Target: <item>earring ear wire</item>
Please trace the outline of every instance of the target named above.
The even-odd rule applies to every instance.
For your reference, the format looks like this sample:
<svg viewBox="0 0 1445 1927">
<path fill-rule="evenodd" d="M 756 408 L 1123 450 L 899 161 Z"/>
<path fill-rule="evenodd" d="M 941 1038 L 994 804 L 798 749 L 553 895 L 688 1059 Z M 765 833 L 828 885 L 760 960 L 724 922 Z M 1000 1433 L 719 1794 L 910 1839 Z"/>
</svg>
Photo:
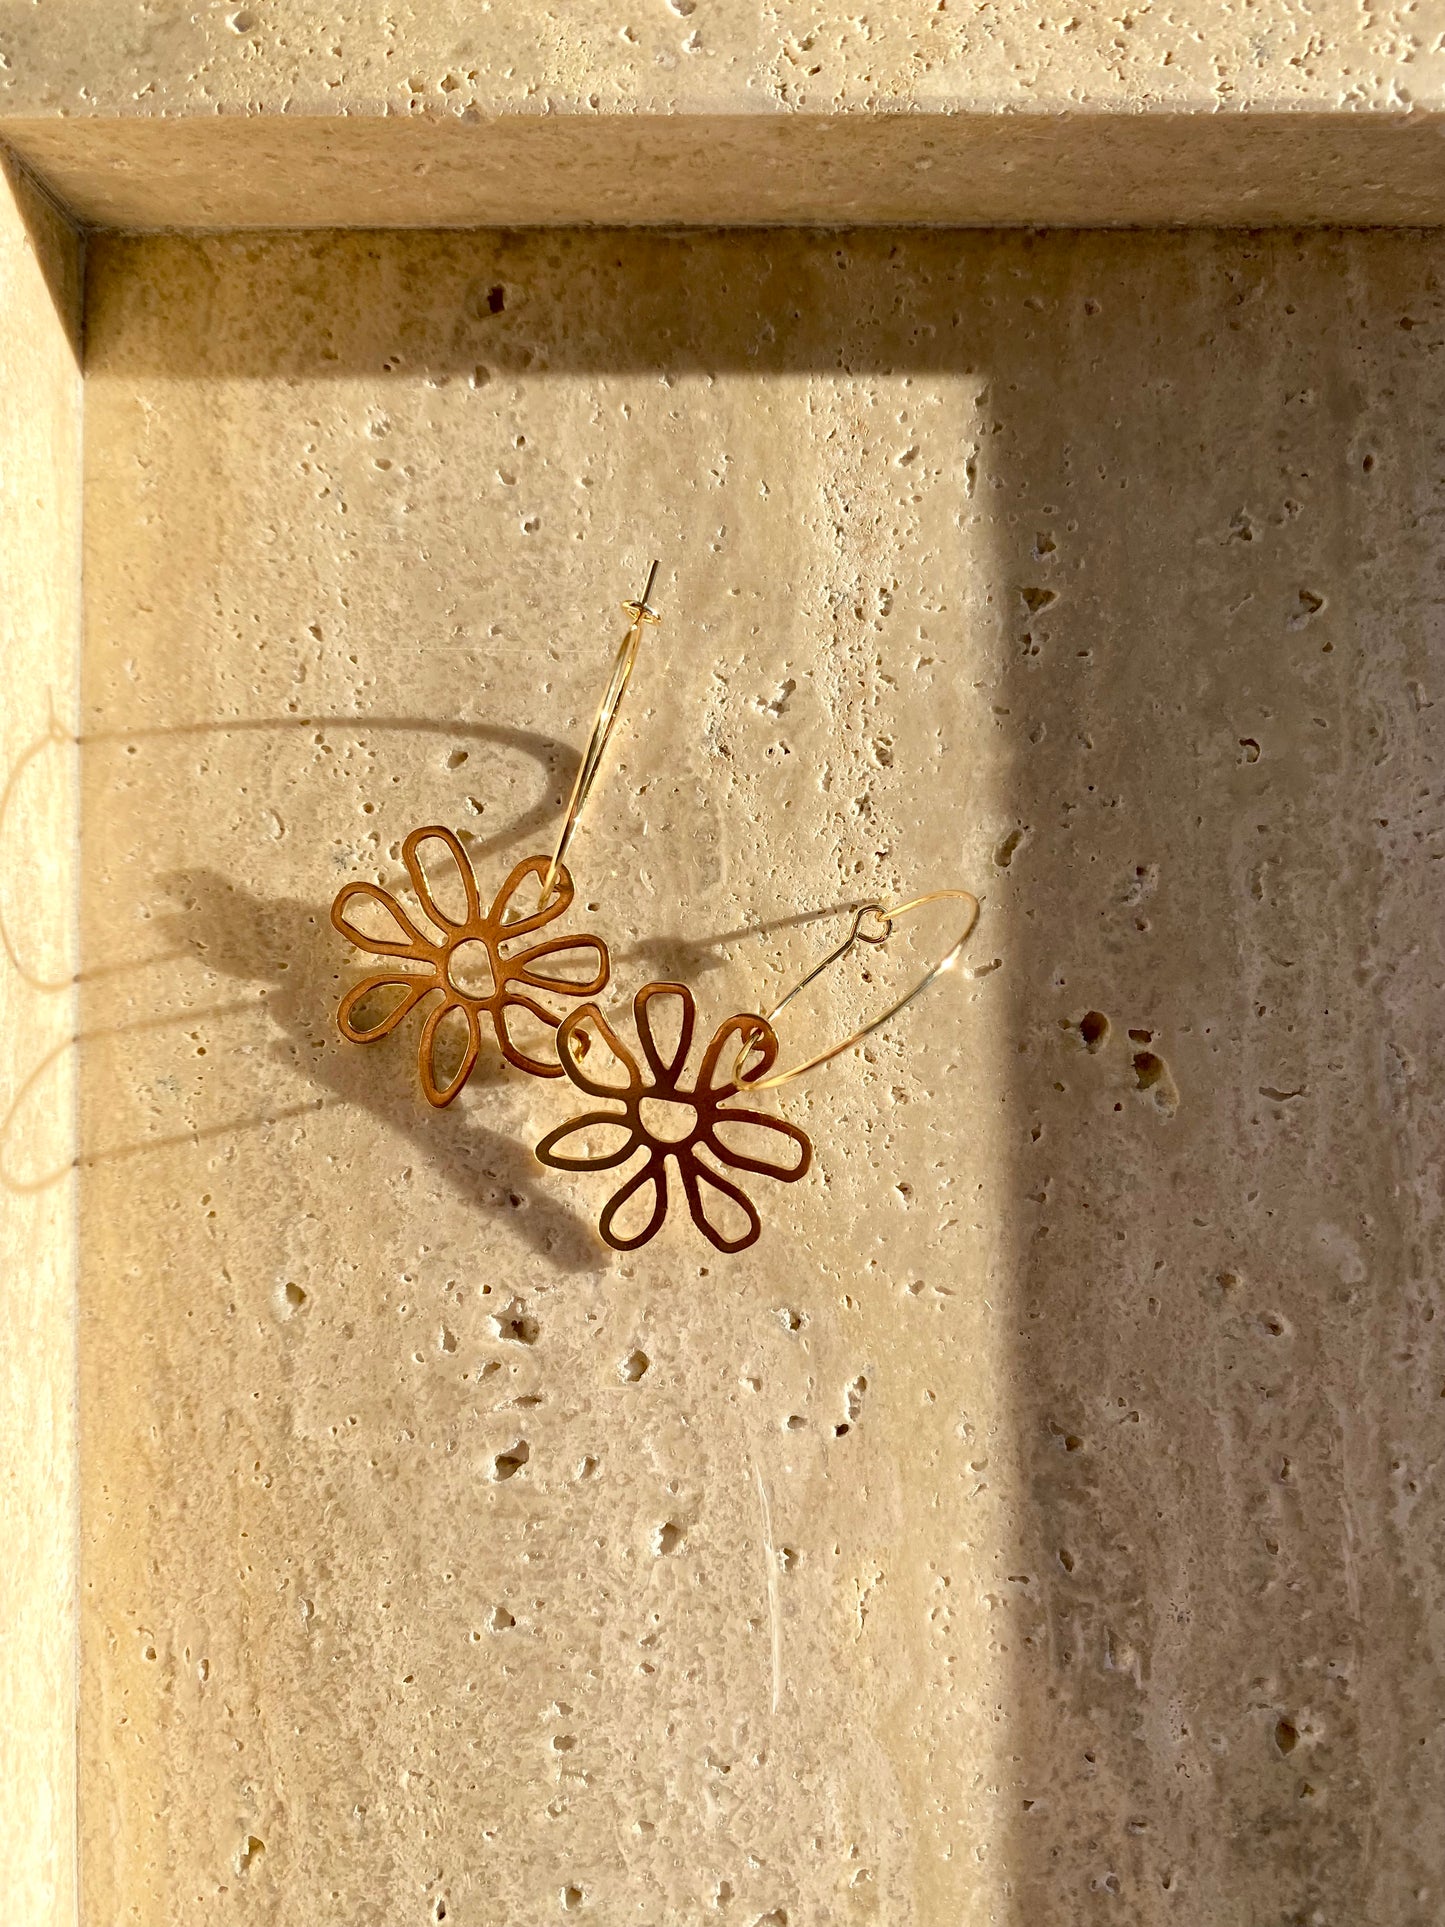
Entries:
<svg viewBox="0 0 1445 1927">
<path fill-rule="evenodd" d="M 731 1077 L 740 1090 L 758 1091 L 778 1088 L 839 1056 L 895 1018 L 957 962 L 980 914 L 979 900 L 969 891 L 943 888 L 888 908 L 877 902 L 866 903 L 857 909 L 849 935 L 788 991 L 763 1018 L 770 1033 L 780 1012 L 826 971 L 849 955 L 860 942 L 881 947 L 892 936 L 895 925 L 931 903 L 954 899 L 969 905 L 966 925 L 949 950 L 905 994 L 876 1017 L 840 1041 L 803 1062 L 771 1076 L 748 1076 L 743 1065 L 756 1048 L 761 1031 L 750 1034 L 735 1058 Z M 871 917 L 882 920 L 882 930 L 864 930 L 864 922 Z"/>
<path fill-rule="evenodd" d="M 539 1162 L 556 1170 L 597 1172 L 634 1167 L 602 1210 L 598 1227 L 603 1240 L 617 1250 L 636 1251 L 659 1231 L 669 1211 L 669 1164 L 695 1226 L 717 1250 L 731 1255 L 754 1244 L 762 1231 L 758 1209 L 729 1172 L 794 1183 L 811 1167 L 812 1143 L 800 1127 L 751 1107 L 752 1093 L 784 1085 L 845 1051 L 894 1017 L 955 964 L 979 917 L 980 901 L 969 891 L 945 888 L 888 908 L 874 901 L 856 910 L 848 936 L 778 1001 L 768 1016 L 747 1012 L 730 1015 L 714 1030 L 689 1083 L 689 1063 L 695 1032 L 696 1006 L 691 990 L 678 983 L 651 982 L 635 993 L 633 1015 L 640 1051 L 635 1055 L 594 1004 L 584 1005 L 562 1020 L 557 1041 L 561 1071 L 595 1106 L 549 1131 L 535 1149 Z M 773 1020 L 801 991 L 860 944 L 886 944 L 899 921 L 938 901 L 967 904 L 967 924 L 950 948 L 911 988 L 874 1019 L 840 1042 L 783 1072 L 768 1076 L 779 1055 Z M 604 1063 L 594 1072 L 581 1061 L 586 1026 L 594 1030 Z M 659 1028 L 652 1009 L 659 1000 L 676 1002 L 679 1021 Z M 638 1229 L 619 1228 L 618 1219 L 635 1218 L 639 1208 L 645 1219 Z"/>
<path fill-rule="evenodd" d="M 575 778 L 563 825 L 543 882 L 541 902 L 547 902 L 562 867 L 575 830 L 595 784 L 636 661 L 644 625 L 662 620 L 649 601 L 659 564 L 653 560 L 641 597 L 621 605 L 633 618 L 617 650 L 609 680 L 595 716 L 593 727 Z"/>
<path fill-rule="evenodd" d="M 417 1053 L 424 1096 L 437 1108 L 455 1100 L 477 1064 L 484 1022 L 494 1031 L 501 1054 L 518 1069 L 547 1079 L 564 1075 L 561 1062 L 536 1056 L 515 1038 L 512 1027 L 525 1016 L 555 1031 L 563 1020 L 533 993 L 574 1000 L 601 991 L 610 979 L 610 953 L 604 939 L 588 934 L 549 937 L 518 951 L 519 942 L 562 918 L 576 894 L 564 861 L 575 828 L 599 775 L 599 769 L 634 667 L 644 623 L 660 619 L 649 601 L 659 564 L 654 560 L 642 596 L 623 605 L 632 619 L 617 653 L 571 793 L 559 839 L 550 859 L 538 853 L 515 865 L 496 896 L 485 906 L 467 850 L 450 830 L 435 825 L 411 831 L 402 845 L 402 859 L 424 916 L 418 924 L 387 889 L 364 880 L 346 884 L 332 902 L 331 922 L 346 941 L 382 960 L 382 966 L 344 993 L 337 1011 L 338 1027 L 349 1042 L 370 1043 L 385 1037 L 424 1000 L 437 993 L 442 998 L 425 1019 Z M 435 897 L 421 851 L 441 846 L 450 865 L 453 890 L 462 890 L 462 915 Z M 350 920 L 351 905 L 365 901 L 389 919 L 392 934 L 375 936 Z M 382 992 L 397 998 L 379 1019 L 368 1019 L 363 1014 Z M 454 1055 L 461 1044 L 460 1065 L 440 1070 L 438 1056 Z M 542 881 L 535 908 L 525 909 L 523 896 Z M 451 1053 L 438 1051 L 444 1023 L 454 1043 Z M 574 973 L 585 962 L 589 975 L 583 980 Z"/>
</svg>

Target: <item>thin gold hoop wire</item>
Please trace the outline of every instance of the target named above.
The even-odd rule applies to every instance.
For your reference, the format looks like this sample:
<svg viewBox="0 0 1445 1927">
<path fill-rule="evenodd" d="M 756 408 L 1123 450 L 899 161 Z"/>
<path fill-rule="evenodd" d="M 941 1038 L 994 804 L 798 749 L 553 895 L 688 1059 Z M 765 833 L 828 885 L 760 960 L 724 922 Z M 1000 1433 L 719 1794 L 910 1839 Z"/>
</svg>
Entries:
<svg viewBox="0 0 1445 1927">
<path fill-rule="evenodd" d="M 837 1057 L 895 1018 L 933 983 L 955 965 L 976 924 L 980 909 L 979 901 L 970 891 L 946 889 L 927 893 L 888 909 L 874 901 L 858 908 L 848 937 L 793 986 L 766 1015 L 765 1020 L 771 1027 L 782 1010 L 823 973 L 847 956 L 859 942 L 881 946 L 893 933 L 895 923 L 932 903 L 948 899 L 962 901 L 970 905 L 967 924 L 952 946 L 905 995 L 845 1039 L 797 1065 L 768 1077 L 748 1079 L 742 1065 L 754 1046 L 751 1037 L 739 1051 L 733 1067 L 733 1080 L 740 1090 L 763 1090 L 776 1088 Z M 863 923 L 870 916 L 879 918 L 885 927 L 876 933 L 863 930 Z"/>
<path fill-rule="evenodd" d="M 617 650 L 609 679 L 595 717 L 592 731 L 576 775 L 562 828 L 543 881 L 540 901 L 545 904 L 551 895 L 558 870 L 562 867 L 572 836 L 592 791 L 626 691 L 634 669 L 644 624 L 661 620 L 648 602 L 660 563 L 653 560 L 642 596 L 621 606 L 634 617 Z"/>
</svg>

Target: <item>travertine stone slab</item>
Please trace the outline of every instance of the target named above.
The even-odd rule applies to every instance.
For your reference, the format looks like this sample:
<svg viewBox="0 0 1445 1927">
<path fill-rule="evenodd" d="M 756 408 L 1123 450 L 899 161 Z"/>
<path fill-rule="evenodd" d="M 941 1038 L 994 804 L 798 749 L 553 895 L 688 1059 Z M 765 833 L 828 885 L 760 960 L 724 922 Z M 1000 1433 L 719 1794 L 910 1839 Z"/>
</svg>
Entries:
<svg viewBox="0 0 1445 1927">
<path fill-rule="evenodd" d="M 1445 222 L 1445 116 L 1435 112 L 1003 113 L 961 113 L 509 114 L 482 120 L 440 116 L 0 119 L 0 131 L 82 219 L 115 228 L 475 227 L 479 226 L 875 224 L 1104 226 L 1362 224 L 1423 225 Z"/>
<path fill-rule="evenodd" d="M 443 0 L 405 7 L 281 0 L 186 9 L 90 0 L 82 19 L 61 0 L 35 0 L 0 13 L 0 132 L 85 220 L 115 227 L 497 226 L 600 224 L 1247 225 L 1311 223 L 1421 224 L 1445 221 L 1441 136 L 1445 102 L 1445 37 L 1438 8 L 1409 4 L 1362 7 L 1349 0 L 1189 0 L 1169 8 L 1001 4 L 763 7 L 737 0 L 646 0 L 631 10 L 592 0 L 539 11 L 533 0 Z"/>
<path fill-rule="evenodd" d="M 1429 1922 L 1441 1911 L 1440 1752 L 1439 936 L 1440 243 L 1421 237 L 557 234 L 99 240 L 89 314 L 84 764 L 83 1831 L 89 1920 L 332 1922 L 718 1921 L 767 1924 Z M 986 897 L 969 970 L 871 1045 L 775 1101 L 817 1140 L 815 1171 L 786 1192 L 756 1181 L 764 1241 L 729 1263 L 676 1223 L 634 1258 L 606 1255 L 588 1229 L 608 1187 L 537 1170 L 527 1146 L 567 1112 L 557 1087 L 488 1069 L 445 1115 L 418 1096 L 412 1027 L 367 1052 L 339 1042 L 331 1011 L 357 970 L 325 914 L 343 879 L 399 880 L 400 838 L 419 821 L 454 824 L 489 877 L 547 842 L 628 591 L 655 551 L 668 620 L 642 667 L 610 783 L 575 852 L 580 895 L 615 946 L 615 1008 L 649 975 L 682 975 L 710 1018 L 773 995 L 837 934 L 842 902 L 961 880 Z M 800 1047 L 886 989 L 842 980 L 784 1040 Z"/>
<path fill-rule="evenodd" d="M 0 822 L 4 852 L 0 894 L 0 1510 L 0 1920 L 66 1927 L 74 1920 L 76 1563 L 74 1059 L 77 882 L 75 717 L 80 635 L 80 242 L 29 182 L 6 168 L 0 175 L 0 624 Z"/>
<path fill-rule="evenodd" d="M 5 62 L 0 89 L 6 115 L 137 116 L 256 114 L 679 113 L 1081 110 L 1212 112 L 1240 107 L 1271 111 L 1401 110 L 1439 102 L 1445 90 L 1445 47 L 1433 8 L 1403 0 L 1362 8 L 1346 0 L 1182 0 L 1168 8 L 1083 7 L 1047 0 L 1000 0 L 986 6 L 883 4 L 852 13 L 820 0 L 778 9 L 729 0 L 576 0 L 542 13 L 528 0 L 421 0 L 386 7 L 364 0 L 323 7 L 310 0 L 268 0 L 179 11 L 119 0 L 87 0 L 83 34 L 64 0 L 9 6 L 0 24 Z"/>
</svg>

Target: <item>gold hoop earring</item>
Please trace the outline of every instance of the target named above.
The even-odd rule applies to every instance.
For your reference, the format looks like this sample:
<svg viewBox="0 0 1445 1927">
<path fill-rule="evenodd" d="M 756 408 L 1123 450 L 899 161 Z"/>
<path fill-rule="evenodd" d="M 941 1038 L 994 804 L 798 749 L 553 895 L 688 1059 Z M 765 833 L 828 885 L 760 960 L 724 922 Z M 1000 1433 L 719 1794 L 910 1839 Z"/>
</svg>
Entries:
<svg viewBox="0 0 1445 1927">
<path fill-rule="evenodd" d="M 511 1034 L 514 1013 L 522 1010 L 555 1032 L 563 1019 L 528 992 L 571 998 L 596 994 L 610 981 L 610 952 L 600 936 L 553 937 L 518 951 L 516 942 L 564 916 L 576 893 L 564 859 L 593 788 L 636 662 L 644 625 L 660 619 L 649 601 L 659 564 L 653 561 L 642 596 L 622 606 L 633 618 L 619 645 L 552 855 L 530 855 L 512 869 L 488 908 L 483 910 L 472 864 L 458 838 L 448 829 L 433 825 L 411 831 L 402 844 L 402 860 L 425 917 L 441 935 L 433 940 L 389 892 L 373 882 L 350 882 L 338 893 L 331 910 L 332 925 L 353 945 L 374 955 L 424 964 L 425 970 L 377 970 L 345 993 L 337 1010 L 338 1027 L 349 1042 L 372 1043 L 390 1034 L 411 1011 L 435 992 L 442 997 L 423 1023 L 417 1051 L 424 1096 L 437 1108 L 452 1103 L 470 1077 L 480 1051 L 483 1017 L 489 1021 L 504 1059 L 519 1069 L 544 1078 L 561 1076 L 562 1064 L 524 1051 Z M 462 914 L 453 917 L 440 905 L 425 872 L 421 851 L 432 840 L 441 844 L 457 874 Z M 358 898 L 380 905 L 396 926 L 397 936 L 382 938 L 365 933 L 346 914 Z M 464 1033 L 459 1064 L 439 1076 L 438 1048 L 447 1019 L 460 1020 Z M 398 992 L 396 1002 L 371 1024 L 357 1021 L 363 1004 L 384 992 Z M 530 877 L 541 883 L 536 910 L 513 916 L 514 898 Z M 594 961 L 591 976 L 585 982 L 557 974 L 568 956 L 578 963 L 586 952 Z M 552 971 L 538 967 L 555 958 Z"/>
<path fill-rule="evenodd" d="M 812 1164 L 812 1142 L 799 1127 L 756 1110 L 734 1108 L 733 1099 L 785 1085 L 840 1055 L 898 1015 L 957 962 L 979 916 L 978 898 L 963 890 L 937 890 L 889 909 L 872 902 L 857 910 L 848 936 L 764 1014 L 740 1013 L 729 1017 L 714 1031 L 692 1085 L 684 1082 L 694 1036 L 697 1009 L 690 989 L 674 982 L 651 982 L 637 991 L 633 1007 L 638 1042 L 651 1081 L 593 1003 L 572 1011 L 556 1034 L 559 1060 L 569 1080 L 589 1097 L 621 1104 L 622 1110 L 591 1110 L 550 1131 L 535 1148 L 538 1160 L 550 1168 L 575 1172 L 614 1169 L 646 1151 L 646 1160 L 607 1202 L 598 1221 L 601 1237 L 616 1250 L 634 1251 L 661 1229 L 669 1205 L 667 1161 L 674 1160 L 693 1222 L 718 1251 L 731 1254 L 750 1247 L 761 1234 L 760 1214 L 725 1169 L 792 1182 L 802 1179 Z M 788 1069 L 773 1073 L 779 1049 L 773 1022 L 794 998 L 859 944 L 885 945 L 899 922 L 930 904 L 948 899 L 968 904 L 967 925 L 946 953 L 897 1001 L 849 1036 Z M 622 1073 L 621 1081 L 607 1081 L 582 1064 L 592 1053 L 586 1026 L 593 1025 Z M 662 1043 L 654 1011 L 664 997 L 678 1001 L 677 1035 L 670 1048 Z M 708 1214 L 719 1198 L 741 1213 L 742 1227 L 730 1233 Z M 616 1222 L 636 1198 L 647 1215 L 640 1231 L 619 1232 Z M 609 1130 L 623 1134 L 611 1147 L 584 1148 Z M 558 1148 L 575 1133 L 585 1147 L 570 1153 Z M 883 927 L 864 928 L 871 918 Z"/>
</svg>

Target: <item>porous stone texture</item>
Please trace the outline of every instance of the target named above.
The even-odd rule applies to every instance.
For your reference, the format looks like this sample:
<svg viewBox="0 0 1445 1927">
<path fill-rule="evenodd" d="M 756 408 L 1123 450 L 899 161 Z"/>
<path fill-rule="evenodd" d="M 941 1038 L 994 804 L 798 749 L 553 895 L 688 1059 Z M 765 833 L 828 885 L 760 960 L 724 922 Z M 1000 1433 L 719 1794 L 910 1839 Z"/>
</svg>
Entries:
<svg viewBox="0 0 1445 1927">
<path fill-rule="evenodd" d="M 84 220 L 117 227 L 231 227 L 813 223 L 1137 225 L 1445 222 L 1440 140 L 1445 118 L 1445 37 L 1435 8 L 1335 0 L 1187 0 L 1171 7 L 999 4 L 763 7 L 730 0 L 576 0 L 542 11 L 530 0 L 317 7 L 308 0 L 164 9 L 134 0 L 89 0 L 81 35 L 64 0 L 35 0 L 0 13 L 0 130 Z"/>
<path fill-rule="evenodd" d="M 93 244 L 88 329 L 83 837 L 82 1812 L 86 1920 L 422 1923 L 711 1921 L 754 1927 L 1430 1922 L 1441 1914 L 1439 1265 L 1440 592 L 1441 243 L 1420 235 L 554 234 L 101 239 Z M 414 1021 L 365 1049 L 337 1037 L 335 1000 L 362 971 L 326 914 L 342 882 L 399 884 L 402 836 L 429 821 L 459 829 L 486 884 L 550 841 L 628 594 L 656 552 L 660 606 L 604 789 L 576 844 L 577 918 L 613 944 L 612 1016 L 649 977 L 687 980 L 704 1024 L 775 999 L 846 927 L 845 904 L 962 883 L 985 898 L 966 968 L 863 1048 L 768 1100 L 817 1144 L 802 1183 L 749 1182 L 765 1228 L 751 1252 L 720 1258 L 678 1214 L 637 1254 L 608 1254 L 591 1228 L 616 1179 L 543 1173 L 529 1146 L 578 1107 L 573 1092 L 485 1063 L 449 1112 L 420 1099 Z M 953 932 L 940 918 L 912 953 L 839 974 L 779 1023 L 789 1058 L 861 1018 Z"/>
<path fill-rule="evenodd" d="M 307 118 L 279 115 L 225 118 L 0 120 L 0 131 L 82 219 L 105 227 L 190 229 L 628 225 L 907 224 L 929 226 L 1431 225 L 1445 222 L 1444 116 L 1428 112 L 1228 113 L 858 113 L 825 116 L 787 112 L 706 115 L 618 114 Z"/>
<path fill-rule="evenodd" d="M 850 14 L 821 0 L 781 9 L 720 0 L 576 0 L 542 14 L 526 0 L 496 0 L 483 11 L 463 0 L 416 0 L 403 5 L 351 0 L 323 9 L 306 0 L 252 0 L 252 4 L 166 11 L 134 0 L 87 0 L 85 37 L 74 35 L 64 0 L 36 0 L 3 18 L 1 94 L 8 116 L 148 117 L 232 114 L 294 115 L 613 111 L 677 114 L 697 112 L 1078 109 L 1327 111 L 1438 105 L 1445 88 L 1445 45 L 1433 10 L 1404 0 L 1362 9 L 1345 0 L 1183 0 L 1167 9 L 1006 0 L 984 7 L 875 5 Z"/>
<path fill-rule="evenodd" d="M 80 633 L 80 241 L 28 179 L 0 168 L 0 577 L 5 585 L 0 621 L 5 690 L 0 705 L 0 823 L 6 853 L 0 883 L 0 1461 L 0 1835 L 0 1920 L 70 1927 L 75 1907 L 75 1150 L 74 1081 L 77 778 L 75 732 Z"/>
</svg>

